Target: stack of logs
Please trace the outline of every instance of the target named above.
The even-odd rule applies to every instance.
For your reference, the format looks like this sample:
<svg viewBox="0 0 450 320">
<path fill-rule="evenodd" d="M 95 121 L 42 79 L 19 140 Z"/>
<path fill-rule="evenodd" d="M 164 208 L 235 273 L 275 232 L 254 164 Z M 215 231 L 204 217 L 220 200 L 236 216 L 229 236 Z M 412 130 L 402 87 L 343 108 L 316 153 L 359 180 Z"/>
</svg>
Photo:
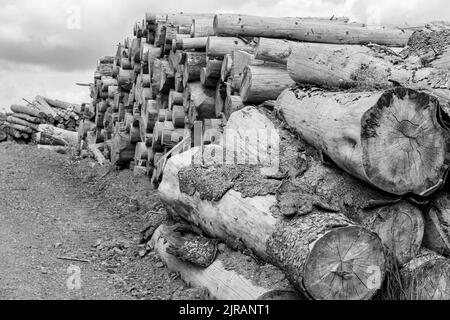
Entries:
<svg viewBox="0 0 450 320">
<path fill-rule="evenodd" d="M 77 128 L 80 124 L 81 106 L 74 104 L 48 98 L 41 96 L 37 96 L 33 102 L 27 103 L 27 105 L 14 105 L 10 106 L 11 112 L 3 115 L 0 119 L 0 131 L 4 134 L 0 135 L 0 140 L 11 140 L 20 143 L 34 143 L 46 146 L 76 146 L 78 142 Z"/>
<path fill-rule="evenodd" d="M 134 26 L 134 38 L 119 44 L 116 56 L 101 58 L 91 90 L 93 100 L 79 129 L 82 147 L 97 151 L 97 159 L 109 159 L 117 166 L 133 165 L 135 172 L 148 174 L 174 216 L 182 219 L 183 225 L 162 225 L 154 233 L 150 242 L 167 266 L 192 285 L 206 287 L 213 297 L 221 299 L 357 299 L 386 298 L 388 289 L 397 288 L 402 292 L 394 298 L 415 299 L 450 299 L 450 238 L 450 199 L 445 184 L 450 164 L 450 64 L 448 59 L 449 31 L 445 22 L 407 28 L 394 26 L 372 27 L 350 22 L 345 18 L 275 18 L 225 14 L 146 14 L 145 19 Z M 250 252 L 259 259 L 258 263 L 238 252 Z M 229 246 L 217 246 L 216 238 Z"/>
</svg>

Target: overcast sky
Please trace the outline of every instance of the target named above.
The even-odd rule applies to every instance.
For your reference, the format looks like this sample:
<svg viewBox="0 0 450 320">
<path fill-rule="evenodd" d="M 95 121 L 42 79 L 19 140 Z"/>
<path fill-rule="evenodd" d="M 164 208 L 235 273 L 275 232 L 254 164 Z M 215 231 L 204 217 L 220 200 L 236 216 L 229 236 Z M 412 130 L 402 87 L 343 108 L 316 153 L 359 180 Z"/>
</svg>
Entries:
<svg viewBox="0 0 450 320">
<path fill-rule="evenodd" d="M 84 0 L 1 0 L 0 7 L 0 110 L 14 103 L 20 103 L 22 98 L 32 99 L 38 94 L 45 95 L 78 103 L 89 100 L 87 88 L 75 87 L 75 82 L 91 82 L 98 57 L 115 54 L 115 45 L 132 34 L 132 27 L 135 21 L 143 19 L 145 11 L 166 12 L 196 12 L 237 13 L 274 16 L 349 16 L 353 21 L 407 24 L 423 23 L 433 20 L 450 20 L 450 4 L 447 0 L 270 0 Z"/>
</svg>

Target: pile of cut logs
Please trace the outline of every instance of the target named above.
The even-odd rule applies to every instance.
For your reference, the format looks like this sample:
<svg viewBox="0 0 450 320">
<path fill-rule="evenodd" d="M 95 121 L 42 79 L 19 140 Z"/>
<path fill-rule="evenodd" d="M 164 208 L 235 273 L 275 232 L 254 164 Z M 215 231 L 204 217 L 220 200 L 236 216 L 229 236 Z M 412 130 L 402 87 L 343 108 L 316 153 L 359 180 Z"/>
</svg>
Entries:
<svg viewBox="0 0 450 320">
<path fill-rule="evenodd" d="M 445 22 L 416 27 L 380 26 L 373 27 L 350 22 L 345 18 L 274 18 L 227 14 L 148 14 L 134 26 L 134 37 L 119 44 L 116 56 L 100 58 L 91 91 L 93 102 L 85 108 L 79 132 L 82 149 L 90 149 L 99 162 L 125 167 L 131 164 L 137 174 L 149 175 L 172 214 L 184 223 L 175 225 L 165 224 L 148 233 L 151 245 L 170 269 L 177 272 L 189 284 L 206 288 L 214 298 L 222 299 L 364 299 L 392 297 L 398 299 L 450 299 L 450 291 L 450 195 L 445 184 L 450 164 L 450 64 L 449 60 L 450 30 Z M 250 253 L 256 260 L 240 252 Z M 399 291 L 392 296 L 393 287 Z"/>
<path fill-rule="evenodd" d="M 11 112 L 4 114 L 0 117 L 0 141 L 9 140 L 21 143 L 35 143 L 44 146 L 56 146 L 77 146 L 78 142 L 77 128 L 80 124 L 81 106 L 74 104 L 48 98 L 41 96 L 37 96 L 33 102 L 29 102 L 25 105 L 14 105 L 10 106 Z"/>
</svg>

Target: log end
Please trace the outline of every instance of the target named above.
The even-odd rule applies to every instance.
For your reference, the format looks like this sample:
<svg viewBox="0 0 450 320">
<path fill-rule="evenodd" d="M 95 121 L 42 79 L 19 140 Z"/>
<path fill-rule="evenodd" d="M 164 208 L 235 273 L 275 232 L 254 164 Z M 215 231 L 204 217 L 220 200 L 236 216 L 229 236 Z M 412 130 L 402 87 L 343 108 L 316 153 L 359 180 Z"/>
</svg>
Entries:
<svg viewBox="0 0 450 320">
<path fill-rule="evenodd" d="M 311 251 L 304 269 L 305 273 L 303 282 L 306 290 L 315 300 L 358 300 L 371 299 L 380 288 L 384 278 L 385 270 L 385 259 L 382 244 L 377 235 L 363 228 L 356 226 L 349 226 L 332 230 L 318 240 Z"/>
<path fill-rule="evenodd" d="M 377 187 L 388 192 L 399 195 L 413 193 L 422 196 L 426 196 L 442 186 L 444 179 L 449 167 L 448 152 L 448 143 L 449 133 L 441 127 L 437 119 L 437 113 L 440 106 L 438 100 L 428 94 L 405 88 L 398 88 L 384 92 L 378 100 L 375 106 L 367 111 L 362 119 L 361 139 L 363 148 L 363 164 L 368 180 Z"/>
</svg>

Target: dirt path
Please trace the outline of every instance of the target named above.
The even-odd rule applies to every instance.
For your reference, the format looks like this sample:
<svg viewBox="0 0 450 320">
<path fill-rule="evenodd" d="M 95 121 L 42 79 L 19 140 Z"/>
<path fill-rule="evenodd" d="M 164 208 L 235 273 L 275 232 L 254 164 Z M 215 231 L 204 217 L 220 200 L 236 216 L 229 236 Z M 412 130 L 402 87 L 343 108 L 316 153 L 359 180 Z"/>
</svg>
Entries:
<svg viewBox="0 0 450 320">
<path fill-rule="evenodd" d="M 5 143 L 0 145 L 0 299 L 187 299 L 200 297 L 198 291 L 187 290 L 176 275 L 168 273 L 154 254 L 145 251 L 145 245 L 139 245 L 139 231 L 149 218 L 146 209 L 133 208 L 129 205 L 140 206 L 138 201 L 124 201 L 117 177 L 120 173 L 114 173 L 109 177 L 103 177 L 100 185 L 97 170 L 90 161 L 73 162 L 68 156 L 39 150 L 35 147 Z M 58 260 L 62 256 L 89 260 L 89 263 Z M 137 187 L 138 183 L 129 180 L 123 182 Z"/>
</svg>

